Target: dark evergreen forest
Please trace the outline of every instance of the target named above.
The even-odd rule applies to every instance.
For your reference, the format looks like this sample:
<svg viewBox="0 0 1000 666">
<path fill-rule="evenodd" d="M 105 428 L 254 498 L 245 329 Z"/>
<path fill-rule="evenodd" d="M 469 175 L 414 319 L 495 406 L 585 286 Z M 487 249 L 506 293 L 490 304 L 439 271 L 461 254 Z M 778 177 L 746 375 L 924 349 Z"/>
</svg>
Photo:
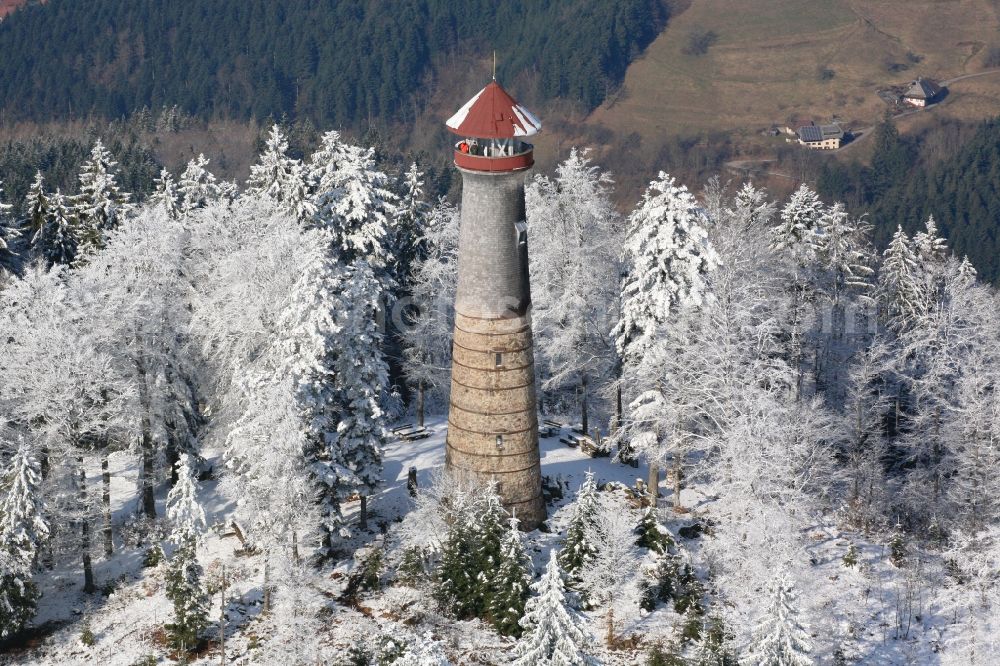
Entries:
<svg viewBox="0 0 1000 666">
<path fill-rule="evenodd" d="M 502 53 L 498 72 L 505 80 L 520 79 L 535 91 L 535 98 L 560 97 L 594 108 L 621 81 L 628 63 L 660 32 L 668 15 L 663 0 L 576 0 L 567 3 L 554 0 L 463 0 L 299 0 L 291 4 L 266 0 L 51 0 L 22 8 L 0 24 L 0 108 L 11 119 L 45 120 L 96 115 L 118 119 L 139 108 L 179 105 L 184 111 L 205 118 L 309 118 L 321 126 L 357 126 L 369 120 L 406 120 L 412 113 L 411 97 L 433 74 L 433 65 L 458 52 L 486 55 L 494 48 Z"/>
<path fill-rule="evenodd" d="M 826 161 L 818 179 L 818 190 L 826 199 L 849 201 L 856 212 L 867 212 L 875 228 L 875 243 L 884 249 L 899 224 L 910 234 L 922 229 L 929 215 L 933 215 L 955 254 L 968 256 L 984 280 L 1000 284 L 1000 117 L 980 124 L 971 134 L 954 123 L 912 136 L 900 136 L 890 118 L 882 121 L 875 130 L 875 145 L 871 166 Z"/>
</svg>

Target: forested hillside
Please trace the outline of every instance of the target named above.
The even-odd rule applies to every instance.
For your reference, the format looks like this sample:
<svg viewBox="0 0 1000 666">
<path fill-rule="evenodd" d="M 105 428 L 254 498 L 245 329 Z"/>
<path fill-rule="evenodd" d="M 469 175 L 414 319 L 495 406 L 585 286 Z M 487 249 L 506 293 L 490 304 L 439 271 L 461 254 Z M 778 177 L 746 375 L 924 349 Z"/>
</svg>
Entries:
<svg viewBox="0 0 1000 666">
<path fill-rule="evenodd" d="M 657 35 L 667 16 L 661 0 L 624 0 L 610 4 L 599 0 L 490 2 L 486 0 L 401 0 L 391 3 L 352 0 L 314 0 L 289 4 L 257 0 L 194 0 L 163 2 L 152 0 L 52 0 L 44 4 L 25 7 L 0 24 L 0 53 L 5 54 L 0 74 L 0 107 L 8 117 L 36 120 L 98 114 L 116 118 L 139 108 L 178 104 L 188 112 L 211 118 L 306 116 L 319 123 L 349 126 L 373 119 L 387 120 L 413 116 L 412 94 L 434 77 L 434 65 L 459 51 L 487 56 L 492 48 L 500 52 L 499 71 L 506 79 L 522 78 L 540 97 L 563 96 L 593 109 L 620 80 L 630 60 Z"/>
<path fill-rule="evenodd" d="M 933 216 L 956 253 L 967 256 L 985 280 L 995 282 L 1000 278 L 1000 125 L 999 118 L 981 124 L 971 136 L 962 140 L 963 127 L 945 125 L 931 132 L 910 136 L 900 135 L 890 121 L 883 121 L 876 130 L 874 151 L 871 167 L 828 162 L 819 178 L 819 189 L 825 196 L 850 201 L 858 211 L 868 211 L 875 226 L 874 240 L 884 248 L 899 225 L 910 234 L 921 229 L 928 216 Z"/>
</svg>

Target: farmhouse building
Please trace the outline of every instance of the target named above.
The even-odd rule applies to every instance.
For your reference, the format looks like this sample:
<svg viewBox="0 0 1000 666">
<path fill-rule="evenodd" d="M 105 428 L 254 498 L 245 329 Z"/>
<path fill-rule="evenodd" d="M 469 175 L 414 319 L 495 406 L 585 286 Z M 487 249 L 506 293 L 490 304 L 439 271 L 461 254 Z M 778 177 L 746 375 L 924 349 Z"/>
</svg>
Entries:
<svg viewBox="0 0 1000 666">
<path fill-rule="evenodd" d="M 915 107 L 924 107 L 937 101 L 943 89 L 935 82 L 929 79 L 918 78 L 902 96 L 903 103 Z"/>
<path fill-rule="evenodd" d="M 835 150 L 841 147 L 845 135 L 844 131 L 840 125 L 835 123 L 826 125 L 807 125 L 797 128 L 796 133 L 799 144 L 815 150 Z"/>
</svg>

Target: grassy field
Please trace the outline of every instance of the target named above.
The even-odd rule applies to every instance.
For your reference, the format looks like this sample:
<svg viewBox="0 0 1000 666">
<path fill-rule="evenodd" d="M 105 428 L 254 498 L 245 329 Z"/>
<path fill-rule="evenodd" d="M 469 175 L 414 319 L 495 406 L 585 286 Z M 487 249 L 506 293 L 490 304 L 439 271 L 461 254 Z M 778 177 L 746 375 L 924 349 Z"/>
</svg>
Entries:
<svg viewBox="0 0 1000 666">
<path fill-rule="evenodd" d="M 693 0 L 690 7 L 672 19 L 667 29 L 630 68 L 620 94 L 593 113 L 586 123 L 608 127 L 620 134 L 634 132 L 651 139 L 674 133 L 742 130 L 750 136 L 774 123 L 783 124 L 795 118 L 838 119 L 856 125 L 868 125 L 886 109 L 874 92 L 881 85 L 905 83 L 918 76 L 943 79 L 981 70 L 987 46 L 1000 44 L 997 2 L 982 0 Z M 994 103 L 1000 84 L 1000 77 L 967 81 L 958 85 L 947 112 L 960 117 L 980 118 L 1000 110 Z M 699 29 L 718 35 L 704 56 L 683 53 L 690 34 Z"/>
</svg>

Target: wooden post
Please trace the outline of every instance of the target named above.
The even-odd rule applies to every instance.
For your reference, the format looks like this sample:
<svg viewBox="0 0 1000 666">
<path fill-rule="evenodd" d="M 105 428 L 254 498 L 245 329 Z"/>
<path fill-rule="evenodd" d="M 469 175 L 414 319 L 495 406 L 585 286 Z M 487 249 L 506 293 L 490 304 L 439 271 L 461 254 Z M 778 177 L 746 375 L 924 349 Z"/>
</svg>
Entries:
<svg viewBox="0 0 1000 666">
<path fill-rule="evenodd" d="M 112 519 L 110 501 L 110 476 L 108 456 L 104 454 L 101 461 L 103 490 L 102 495 L 104 518 L 103 537 L 104 535 L 104 547 L 105 557 L 110 558 L 113 554 L 113 544 Z"/>
<path fill-rule="evenodd" d="M 84 458 L 78 455 L 77 460 L 79 467 L 79 489 L 81 542 L 82 560 L 84 572 L 84 592 L 89 594 L 96 591 L 94 580 L 90 550 L 90 525 L 87 513 L 86 473 L 84 467 Z"/>
<path fill-rule="evenodd" d="M 647 488 L 649 500 L 649 505 L 655 507 L 657 503 L 660 475 L 659 468 L 656 463 L 651 461 L 649 465 Z"/>
<path fill-rule="evenodd" d="M 367 501 L 367 496 L 361 494 L 360 501 L 360 527 L 363 531 L 368 529 Z"/>
<path fill-rule="evenodd" d="M 675 454 L 675 464 L 673 472 L 674 480 L 674 512 L 679 513 L 683 511 L 681 500 L 682 471 L 683 457 L 683 452 L 678 450 Z"/>
<path fill-rule="evenodd" d="M 425 389 L 423 379 L 418 380 L 417 399 L 417 420 L 418 426 L 422 427 L 424 426 L 425 408 Z"/>
<path fill-rule="evenodd" d="M 583 374 L 581 378 L 581 429 L 584 434 L 589 433 L 588 410 L 588 379 L 586 374 Z"/>
<path fill-rule="evenodd" d="M 226 606 L 226 579 L 225 566 L 223 563 L 221 571 L 220 608 L 219 630 L 220 652 L 220 665 L 225 666 L 226 661 L 225 642 L 225 638 L 226 616 L 225 612 Z"/>
<path fill-rule="evenodd" d="M 417 469 L 415 466 L 411 466 L 408 471 L 407 486 L 407 491 L 411 497 L 416 497 L 418 485 L 417 476 Z"/>
<path fill-rule="evenodd" d="M 262 613 L 269 613 L 271 606 L 271 593 L 268 556 L 265 552 L 264 569 L 263 601 Z"/>
</svg>

